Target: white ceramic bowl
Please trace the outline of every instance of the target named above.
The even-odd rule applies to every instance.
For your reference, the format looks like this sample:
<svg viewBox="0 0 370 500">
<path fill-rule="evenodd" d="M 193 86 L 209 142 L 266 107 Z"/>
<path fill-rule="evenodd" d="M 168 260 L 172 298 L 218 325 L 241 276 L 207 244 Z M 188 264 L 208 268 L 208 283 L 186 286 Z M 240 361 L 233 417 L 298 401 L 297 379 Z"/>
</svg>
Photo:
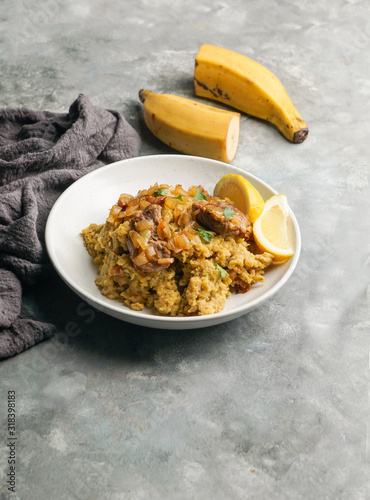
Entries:
<svg viewBox="0 0 370 500">
<path fill-rule="evenodd" d="M 291 210 L 291 228 L 295 241 L 295 254 L 288 262 L 267 268 L 264 284 L 255 284 L 246 294 L 234 295 L 228 298 L 223 311 L 212 315 L 189 317 L 162 317 L 148 309 L 138 312 L 132 310 L 121 302 L 111 300 L 102 295 L 94 282 L 97 275 L 97 268 L 93 263 L 83 244 L 81 230 L 91 223 L 104 223 L 111 207 L 117 200 L 120 194 L 124 192 L 136 195 L 138 190 L 147 188 L 155 183 L 180 184 L 186 189 L 192 185 L 203 185 L 211 194 L 218 180 L 227 173 L 241 174 L 253 184 L 265 199 L 277 193 L 274 189 L 256 177 L 237 168 L 221 162 L 204 158 L 181 155 L 154 155 L 134 158 L 117 162 L 98 169 L 88 174 L 71 185 L 57 200 L 50 213 L 46 227 L 46 245 L 49 256 L 57 272 L 70 288 L 93 307 L 110 315 L 128 322 L 154 328 L 171 329 L 194 329 L 222 323 L 238 317 L 252 310 L 273 296 L 287 281 L 296 267 L 299 257 L 301 245 L 300 231 L 295 216 Z"/>
</svg>

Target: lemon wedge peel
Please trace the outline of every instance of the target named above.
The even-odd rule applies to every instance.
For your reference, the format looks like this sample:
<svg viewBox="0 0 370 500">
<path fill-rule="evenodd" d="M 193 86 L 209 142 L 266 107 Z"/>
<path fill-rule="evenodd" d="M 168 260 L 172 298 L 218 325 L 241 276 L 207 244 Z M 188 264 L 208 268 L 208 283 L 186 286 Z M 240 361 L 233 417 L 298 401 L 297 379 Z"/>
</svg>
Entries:
<svg viewBox="0 0 370 500">
<path fill-rule="evenodd" d="M 253 185 L 241 175 L 237 174 L 227 174 L 219 180 L 214 189 L 214 196 L 222 198 L 228 198 L 233 204 L 237 208 L 247 216 L 252 223 L 261 215 L 264 209 L 264 201 L 261 195 Z"/>
<path fill-rule="evenodd" d="M 281 194 L 273 196 L 266 201 L 263 212 L 256 220 L 253 225 L 253 234 L 255 242 L 260 250 L 272 254 L 274 258 L 274 263 L 283 263 L 290 259 L 294 254 L 293 242 L 292 242 L 288 232 L 289 208 L 286 196 Z"/>
</svg>

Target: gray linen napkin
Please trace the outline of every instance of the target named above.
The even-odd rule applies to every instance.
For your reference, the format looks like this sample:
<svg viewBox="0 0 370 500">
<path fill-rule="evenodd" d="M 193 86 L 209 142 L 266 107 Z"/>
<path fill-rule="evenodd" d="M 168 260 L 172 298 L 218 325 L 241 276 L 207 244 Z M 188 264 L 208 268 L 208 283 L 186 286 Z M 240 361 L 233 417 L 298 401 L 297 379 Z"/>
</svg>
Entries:
<svg viewBox="0 0 370 500">
<path fill-rule="evenodd" d="M 87 173 L 105 164 L 138 155 L 140 148 L 140 137 L 119 112 L 99 108 L 91 104 L 88 98 L 81 94 L 71 105 L 68 113 L 39 112 L 26 109 L 0 109 L 0 358 L 5 358 L 18 353 L 51 335 L 54 330 L 53 325 L 22 316 L 21 312 L 22 298 L 22 285 L 33 285 L 51 270 L 44 243 L 44 230 L 49 211 L 60 194 L 73 182 Z"/>
</svg>

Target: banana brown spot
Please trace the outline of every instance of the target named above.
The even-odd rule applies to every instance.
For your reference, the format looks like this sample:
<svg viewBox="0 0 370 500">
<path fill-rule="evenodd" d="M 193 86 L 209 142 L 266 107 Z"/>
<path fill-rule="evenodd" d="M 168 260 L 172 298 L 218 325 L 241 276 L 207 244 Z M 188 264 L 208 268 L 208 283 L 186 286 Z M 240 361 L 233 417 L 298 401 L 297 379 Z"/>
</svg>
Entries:
<svg viewBox="0 0 370 500">
<path fill-rule="evenodd" d="M 215 92 L 211 89 L 205 84 L 202 82 L 201 82 L 195 78 L 194 77 L 194 81 L 201 87 L 205 90 L 209 92 L 215 97 L 217 97 L 217 93 Z"/>
<path fill-rule="evenodd" d="M 219 95 L 219 96 L 227 100 L 231 100 L 230 99 L 229 95 L 220 88 L 218 86 L 214 89 Z"/>
</svg>

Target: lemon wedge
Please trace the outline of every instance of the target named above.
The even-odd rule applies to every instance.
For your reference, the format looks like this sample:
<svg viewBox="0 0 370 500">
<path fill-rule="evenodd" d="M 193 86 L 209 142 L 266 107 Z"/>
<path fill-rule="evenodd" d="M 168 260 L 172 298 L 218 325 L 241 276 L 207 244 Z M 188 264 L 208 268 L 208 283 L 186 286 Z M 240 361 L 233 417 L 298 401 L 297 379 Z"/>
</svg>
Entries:
<svg viewBox="0 0 370 500">
<path fill-rule="evenodd" d="M 280 263 L 284 262 L 294 255 L 294 240 L 289 230 L 290 222 L 289 208 L 286 196 L 281 194 L 273 196 L 266 201 L 263 212 L 255 221 L 253 225 L 253 231 L 254 239 L 258 247 L 262 251 L 266 251 L 274 256 L 274 263 Z"/>
<path fill-rule="evenodd" d="M 219 180 L 214 189 L 214 196 L 222 198 L 227 198 L 231 200 L 234 206 L 247 216 L 252 223 L 262 214 L 264 207 L 264 201 L 261 195 L 255 187 L 241 175 L 235 174 L 227 174 Z"/>
</svg>

